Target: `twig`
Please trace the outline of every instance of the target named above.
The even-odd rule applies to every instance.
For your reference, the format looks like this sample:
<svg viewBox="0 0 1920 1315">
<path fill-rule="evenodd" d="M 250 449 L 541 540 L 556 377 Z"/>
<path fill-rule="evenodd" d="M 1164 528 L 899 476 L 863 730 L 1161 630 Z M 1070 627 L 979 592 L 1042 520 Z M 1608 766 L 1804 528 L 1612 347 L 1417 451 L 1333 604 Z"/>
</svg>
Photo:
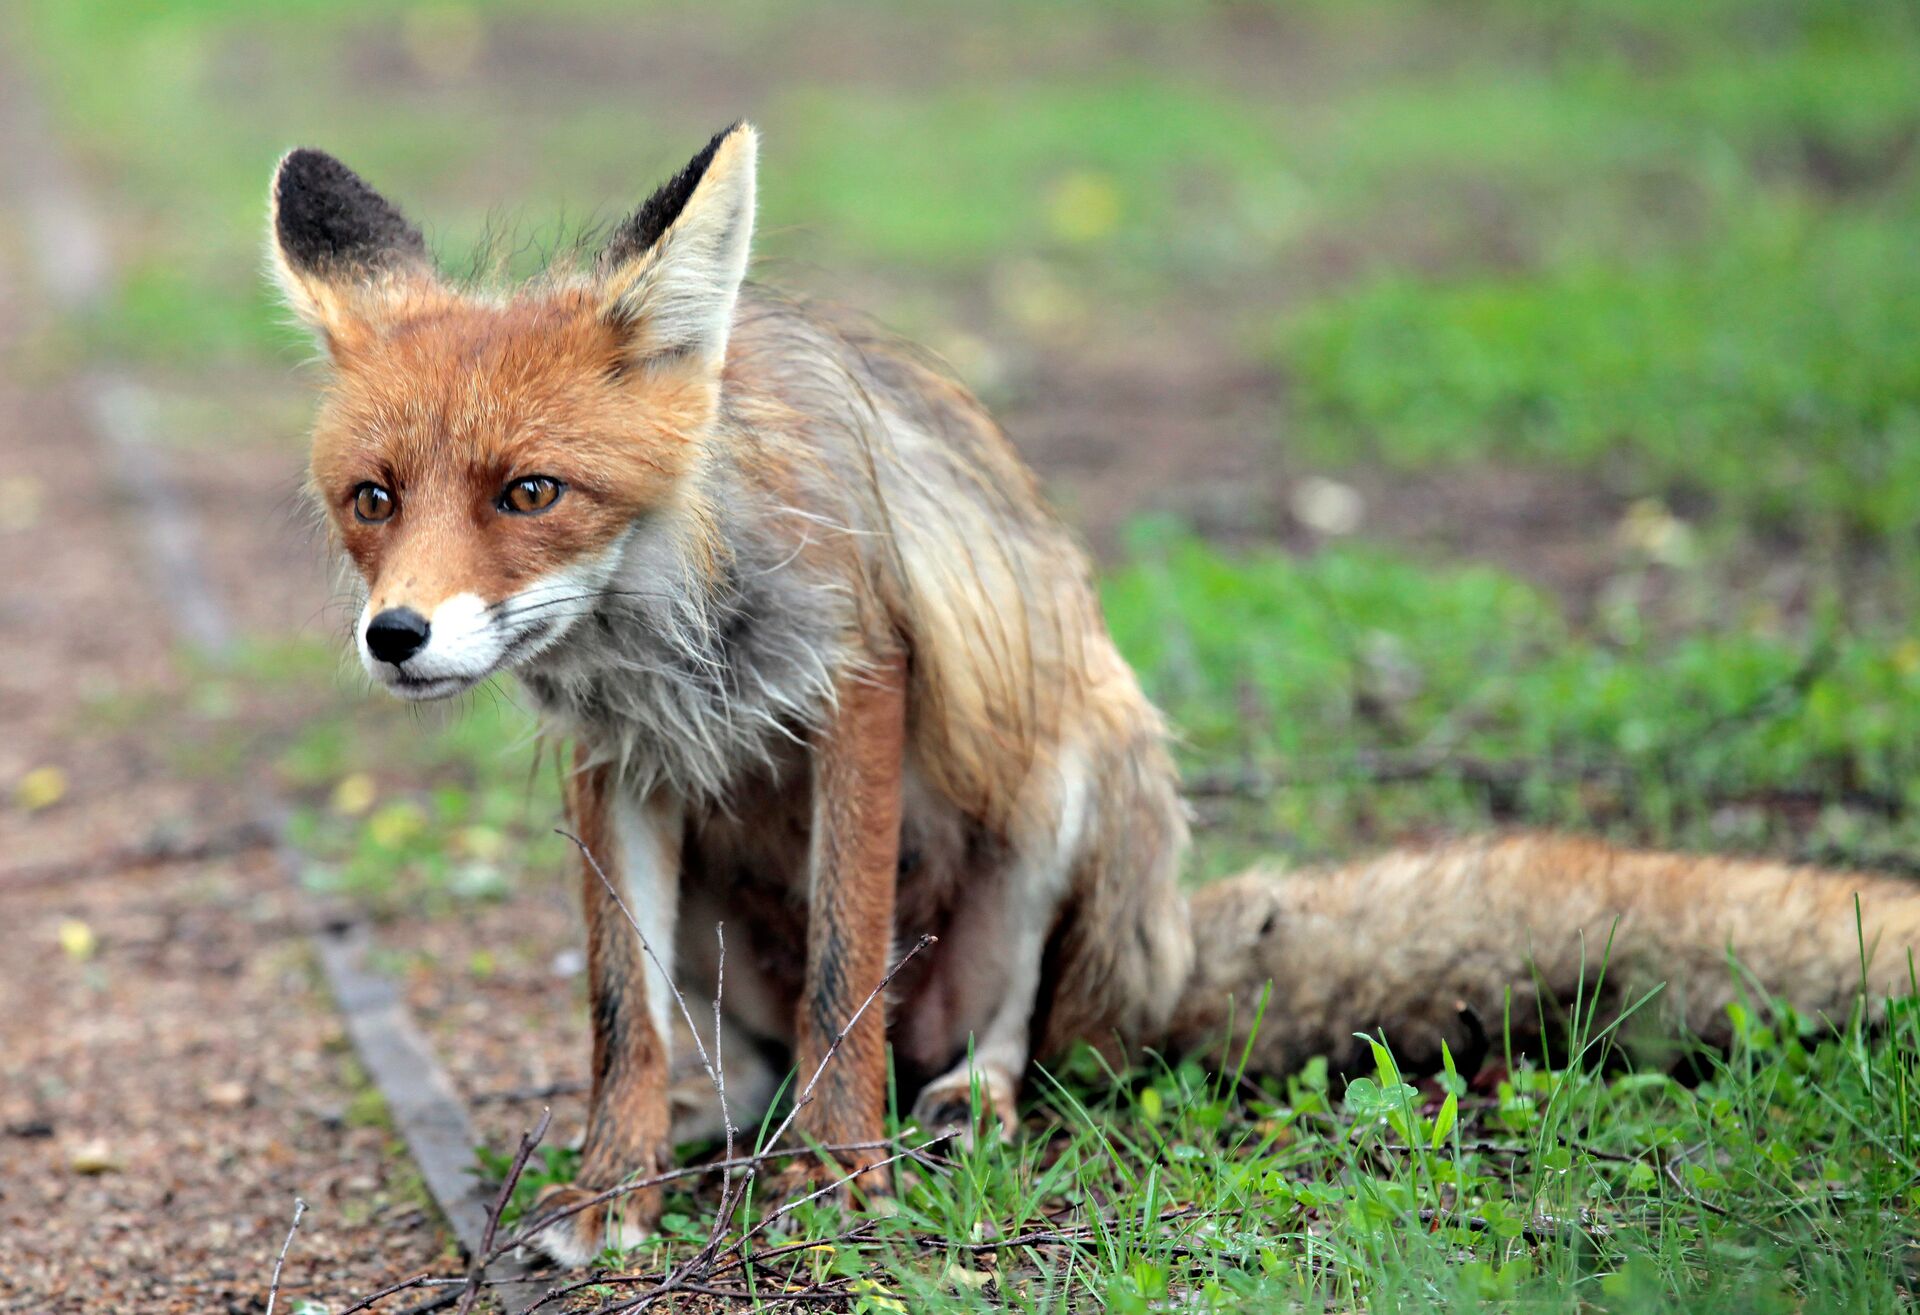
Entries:
<svg viewBox="0 0 1920 1315">
<path fill-rule="evenodd" d="M 972 1242 L 957 1242 L 942 1238 L 938 1245 L 964 1251 L 983 1252 L 1019 1247 L 1081 1243 L 1094 1240 L 1095 1224 L 1089 1224 L 1035 1231 L 1010 1237 Z M 1167 1224 L 1200 1218 L 1202 1212 L 1194 1206 L 1182 1206 L 1164 1212 L 1153 1222 Z M 1178 1253 L 1187 1249 L 1176 1244 L 1169 1249 Z"/>
<path fill-rule="evenodd" d="M 297 1197 L 291 1222 L 271 1276 L 269 1291 L 265 1309 L 265 1315 L 272 1315 L 277 1299 L 283 1267 L 301 1218 L 307 1208 L 305 1201 Z"/>
<path fill-rule="evenodd" d="M 243 823 L 196 839 L 159 838 L 139 843 L 114 846 L 91 854 L 47 862 L 18 865 L 0 869 L 0 894 L 167 865 L 193 863 L 243 853 L 272 844 L 272 835 L 256 823 Z"/>
<path fill-rule="evenodd" d="M 355 1315 L 370 1308 L 387 1297 L 412 1288 L 432 1285 L 438 1282 L 464 1282 L 468 1280 L 436 1280 L 428 1270 L 395 1282 L 373 1293 L 341 1311 L 339 1315 Z"/>
<path fill-rule="evenodd" d="M 533 1152 L 545 1135 L 551 1122 L 551 1108 L 543 1109 L 538 1125 L 523 1135 L 488 1218 L 479 1249 L 479 1256 L 470 1267 L 467 1286 L 459 1301 L 456 1315 L 467 1315 L 478 1296 L 486 1267 L 486 1257 L 493 1247 L 500 1220 Z"/>
<path fill-rule="evenodd" d="M 646 1189 L 685 1179 L 724 1171 L 728 1168 L 750 1168 L 791 1153 L 771 1148 L 748 1156 L 737 1157 L 730 1162 L 712 1161 L 698 1165 L 686 1166 L 631 1180 L 555 1210 L 521 1226 L 512 1237 L 496 1245 L 488 1256 L 489 1263 L 528 1241 L 546 1227 L 600 1204 Z M 892 1146 L 893 1141 L 880 1140 L 829 1145 L 818 1148 L 830 1154 Z"/>
<path fill-rule="evenodd" d="M 753 1237 L 798 1207 L 840 1188 L 870 1169 L 884 1167 L 957 1135 L 953 1130 L 935 1135 L 920 1146 L 899 1151 L 875 1164 L 828 1182 L 807 1195 L 788 1202 L 762 1219 L 740 1239 L 742 1254 L 714 1268 L 710 1261 L 698 1274 L 700 1278 L 709 1280 L 778 1253 L 822 1245 L 818 1239 L 754 1254 L 745 1250 Z M 603 1307 L 594 1315 L 614 1315 L 618 1312 L 641 1310 L 674 1292 L 686 1290 L 686 1284 L 695 1280 L 691 1261 L 655 1279 L 653 1289 L 616 1305 Z M 551 1291 L 527 1308 L 527 1315 L 581 1287 L 592 1285 L 593 1281 L 584 1281 L 568 1288 Z M 862 1224 L 848 1236 L 865 1231 L 871 1224 Z M 778 1299 L 785 1300 L 790 1294 L 782 1292 Z M 770 1157 L 764 1154 L 753 1159 L 762 1160 Z"/>
<path fill-rule="evenodd" d="M 724 995 L 726 952 L 723 924 L 716 923 L 717 958 L 716 973 L 716 988 L 713 1007 L 715 1078 L 725 1138 L 724 1159 L 734 1158 L 736 1130 L 731 1118 L 724 1078 L 722 999 Z M 737 1195 L 732 1168 L 723 1170 L 721 1197 L 706 1244 L 690 1266 L 709 1267 L 746 1191 L 743 1185 Z"/>
<path fill-rule="evenodd" d="M 1458 1149 L 1464 1153 L 1471 1153 L 1523 1157 L 1537 1153 L 1540 1148 L 1529 1145 L 1514 1145 L 1485 1141 L 1462 1142 Z M 1631 1164 L 1640 1162 L 1644 1156 L 1603 1150 L 1579 1143 L 1561 1140 L 1556 1145 L 1593 1159 L 1614 1163 Z M 1434 1148 L 1376 1141 L 1370 1148 L 1382 1152 L 1432 1154 Z"/>
<path fill-rule="evenodd" d="M 471 1099 L 474 1104 L 516 1103 L 584 1093 L 588 1090 L 588 1083 L 578 1079 L 566 1079 L 539 1086 L 501 1089 L 477 1093 Z"/>
<path fill-rule="evenodd" d="M 1518 1236 L 1535 1246 L 1550 1241 L 1564 1241 L 1583 1234 L 1599 1238 L 1611 1236 L 1611 1230 L 1607 1225 L 1597 1222 L 1591 1211 L 1583 1207 L 1578 1211 L 1576 1220 L 1568 1220 L 1542 1214 L 1535 1215 Z M 1457 1226 L 1476 1232 L 1493 1232 L 1493 1226 L 1485 1217 L 1474 1214 L 1463 1214 L 1423 1207 L 1419 1212 L 1419 1220 L 1428 1227 Z"/>
<path fill-rule="evenodd" d="M 1445 750 L 1418 749 L 1409 751 L 1359 751 L 1352 754 L 1300 760 L 1290 764 L 1268 763 L 1237 771 L 1204 772 L 1185 777 L 1182 789 L 1191 798 L 1262 797 L 1284 789 L 1321 785 L 1348 779 L 1380 784 L 1415 782 L 1448 775 L 1491 789 L 1514 789 L 1538 773 L 1578 780 L 1624 780 L 1631 774 L 1622 764 L 1554 759 L 1519 759 L 1495 761 L 1455 754 Z"/>
<path fill-rule="evenodd" d="M 556 828 L 556 833 L 573 843 L 579 850 L 631 927 L 642 948 L 668 986 L 681 1013 L 699 1056 L 712 1082 L 718 1087 L 723 1085 L 694 1024 L 689 1007 L 671 972 L 650 943 L 636 918 L 584 840 L 563 828 Z M 660 1040 L 664 1047 L 669 1041 L 663 1036 Z"/>
<path fill-rule="evenodd" d="M 950 1140 L 959 1135 L 958 1130 L 950 1129 L 933 1136 L 918 1146 L 897 1152 L 875 1163 L 831 1181 L 802 1196 L 789 1201 L 765 1216 L 742 1236 L 740 1244 L 742 1249 L 756 1236 L 797 1208 L 848 1184 L 865 1172 L 886 1167 L 903 1159 L 917 1156 L 929 1148 Z"/>
<path fill-rule="evenodd" d="M 815 1088 L 843 1042 L 876 999 L 880 998 L 894 979 L 919 952 L 938 940 L 933 934 L 923 934 L 893 966 L 834 1036 L 816 1068 L 790 1110 L 765 1143 L 768 1148 L 776 1146 L 802 1110 L 813 1098 Z"/>
</svg>

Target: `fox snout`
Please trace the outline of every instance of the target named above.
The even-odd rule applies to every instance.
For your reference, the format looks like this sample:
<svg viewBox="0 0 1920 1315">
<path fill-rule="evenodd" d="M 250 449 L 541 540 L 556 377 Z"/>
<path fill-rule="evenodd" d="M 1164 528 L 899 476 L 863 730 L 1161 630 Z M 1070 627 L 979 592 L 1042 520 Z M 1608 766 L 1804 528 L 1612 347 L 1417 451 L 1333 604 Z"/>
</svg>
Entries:
<svg viewBox="0 0 1920 1315">
<path fill-rule="evenodd" d="M 514 598 L 491 604 L 474 593 L 458 593 L 433 606 L 428 614 L 408 602 L 370 601 L 363 610 L 358 637 L 363 663 L 370 675 L 391 693 L 412 700 L 443 698 L 464 691 L 540 647 L 552 637 L 554 617 L 527 617 Z"/>
<path fill-rule="evenodd" d="M 591 614 L 621 556 L 622 540 L 598 556 L 540 578 L 493 600 L 474 590 L 456 592 L 435 602 L 376 583 L 370 587 L 356 630 L 357 645 L 366 671 L 386 691 L 410 700 L 431 700 L 459 694 L 497 673 L 516 668 L 554 647 L 586 616 Z"/>
<path fill-rule="evenodd" d="M 365 638 L 368 650 L 377 661 L 396 666 L 402 665 L 422 649 L 428 641 L 431 629 L 429 621 L 411 607 L 387 608 L 372 617 L 366 628 Z"/>
</svg>

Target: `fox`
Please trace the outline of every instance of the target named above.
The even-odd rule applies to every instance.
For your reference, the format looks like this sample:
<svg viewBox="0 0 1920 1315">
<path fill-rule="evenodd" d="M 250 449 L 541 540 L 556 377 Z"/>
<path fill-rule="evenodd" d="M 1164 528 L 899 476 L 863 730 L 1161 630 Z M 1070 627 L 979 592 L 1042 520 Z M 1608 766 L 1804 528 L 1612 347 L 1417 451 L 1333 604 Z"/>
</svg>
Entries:
<svg viewBox="0 0 1920 1315">
<path fill-rule="evenodd" d="M 1920 894 L 1894 877 L 1621 849 L 1573 836 L 1525 833 L 1466 839 L 1297 874 L 1264 869 L 1184 891 L 1189 831 L 1167 725 L 1107 632 L 1087 556 L 987 409 L 930 356 L 843 312 L 781 296 L 749 281 L 759 134 L 743 121 L 720 132 L 608 234 L 598 253 L 505 288 L 466 287 L 437 271 L 420 228 L 344 163 L 308 147 L 282 157 L 269 187 L 269 265 L 328 364 L 312 430 L 308 486 L 356 588 L 353 643 L 372 683 L 405 701 L 444 700 L 510 671 L 551 740 L 569 745 L 563 807 L 579 844 L 592 1040 L 590 1092 L 576 1180 L 545 1189 L 539 1250 L 569 1266 L 646 1237 L 661 1210 L 658 1188 L 595 1203 L 597 1193 L 667 1165 L 677 1138 L 716 1116 L 684 1079 L 689 1045 L 673 1002 L 718 1003 L 734 1109 L 771 1103 L 788 1068 L 809 1082 L 798 1125 L 817 1155 L 807 1172 L 881 1194 L 890 1080 L 921 1126 L 1013 1135 L 1029 1070 L 1083 1042 L 1112 1055 L 1218 1055 L 1276 1074 L 1383 1033 L 1410 1064 L 1472 1051 L 1515 998 L 1592 988 L 1619 1012 L 1654 985 L 1670 1024 L 1713 1037 L 1740 989 L 1729 953 L 1807 1016 L 1841 1017 L 1862 990 L 1898 991 L 1920 933 Z"/>
</svg>

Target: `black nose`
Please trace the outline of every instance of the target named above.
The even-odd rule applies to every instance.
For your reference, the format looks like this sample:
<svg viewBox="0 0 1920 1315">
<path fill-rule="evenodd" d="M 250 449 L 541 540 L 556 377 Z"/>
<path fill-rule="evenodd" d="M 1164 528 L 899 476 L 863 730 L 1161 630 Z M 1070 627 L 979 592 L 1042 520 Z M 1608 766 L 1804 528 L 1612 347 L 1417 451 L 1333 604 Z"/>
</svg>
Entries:
<svg viewBox="0 0 1920 1315">
<path fill-rule="evenodd" d="M 365 637 L 368 649 L 377 660 L 396 665 L 401 664 L 416 653 L 426 644 L 429 633 L 429 625 L 426 619 L 410 608 L 390 608 L 378 613 L 368 625 Z"/>
</svg>

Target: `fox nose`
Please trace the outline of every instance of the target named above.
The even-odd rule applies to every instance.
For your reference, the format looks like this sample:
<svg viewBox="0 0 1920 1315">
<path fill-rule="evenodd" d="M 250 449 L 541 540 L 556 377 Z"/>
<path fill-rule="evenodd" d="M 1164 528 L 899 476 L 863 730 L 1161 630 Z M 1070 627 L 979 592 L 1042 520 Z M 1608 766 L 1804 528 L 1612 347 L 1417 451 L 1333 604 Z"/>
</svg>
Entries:
<svg viewBox="0 0 1920 1315">
<path fill-rule="evenodd" d="M 388 608 L 375 615 L 367 626 L 365 638 L 368 649 L 377 660 L 398 666 L 415 654 L 426 644 L 429 634 L 429 622 L 412 608 Z"/>
</svg>

